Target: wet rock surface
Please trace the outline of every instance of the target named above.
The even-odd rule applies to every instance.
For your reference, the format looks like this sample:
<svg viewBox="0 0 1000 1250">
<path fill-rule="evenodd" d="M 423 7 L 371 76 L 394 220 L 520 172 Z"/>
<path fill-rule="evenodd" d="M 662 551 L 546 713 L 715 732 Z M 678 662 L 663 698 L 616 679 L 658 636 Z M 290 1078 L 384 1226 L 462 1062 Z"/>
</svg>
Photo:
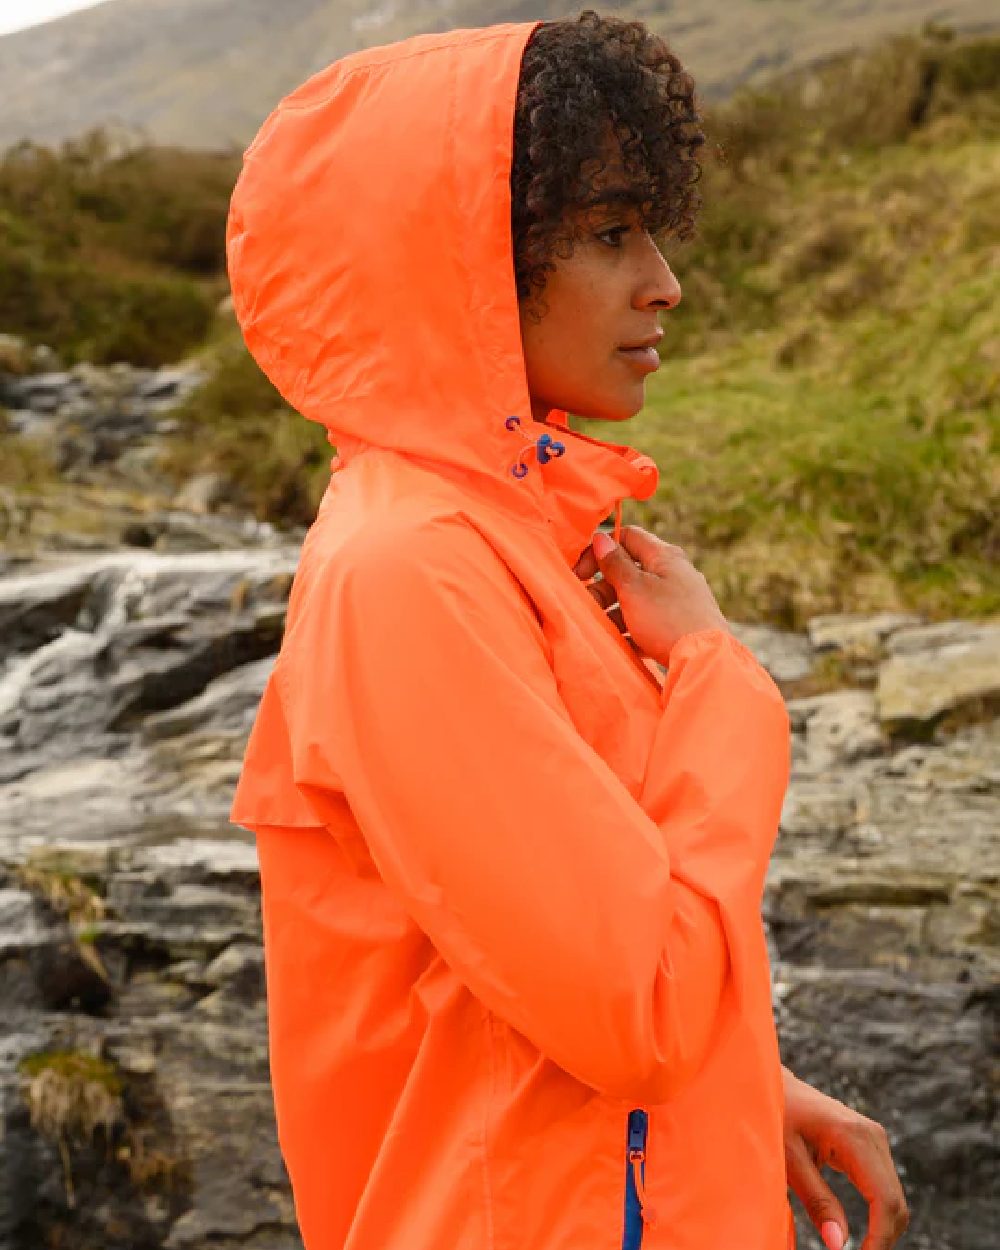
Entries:
<svg viewBox="0 0 1000 1250">
<path fill-rule="evenodd" d="M 21 376 L 0 372 L 0 398 L 13 431 L 25 437 L 52 437 L 56 444 L 59 469 L 71 478 L 87 467 L 118 459 L 124 452 L 135 447 L 136 441 L 173 428 L 171 419 L 163 413 L 198 386 L 204 377 L 196 368 L 143 369 L 124 364 L 103 368 L 80 362 L 69 370 L 33 372 Z"/>
<path fill-rule="evenodd" d="M 270 1099 L 257 863 L 253 838 L 226 819 L 247 736 L 279 643 L 301 539 L 192 509 L 186 520 L 201 536 L 193 547 L 118 542 L 17 554 L 0 567 L 0 996 L 6 1016 L 0 1035 L 0 1250 L 227 1246 L 279 1250 L 300 1246 Z M 921 1250 L 988 1250 L 999 1226 L 996 1031 L 1000 978 L 1000 738 L 996 718 L 1000 624 L 883 616 L 815 618 L 801 635 L 750 625 L 734 627 L 782 686 L 793 726 L 793 774 L 764 899 L 783 1061 L 800 1076 L 886 1126 L 912 1211 L 905 1244 Z M 70 385 L 63 374 L 18 392 L 42 421 Z M 826 1173 L 845 1202 L 857 1250 L 867 1221 L 864 1201 L 840 1175 Z M 812 1250 L 821 1244 L 798 1208 L 799 1246 Z M 145 398 L 177 393 L 150 375 Z M 188 503 L 203 510 L 212 494 L 205 482 Z"/>
</svg>

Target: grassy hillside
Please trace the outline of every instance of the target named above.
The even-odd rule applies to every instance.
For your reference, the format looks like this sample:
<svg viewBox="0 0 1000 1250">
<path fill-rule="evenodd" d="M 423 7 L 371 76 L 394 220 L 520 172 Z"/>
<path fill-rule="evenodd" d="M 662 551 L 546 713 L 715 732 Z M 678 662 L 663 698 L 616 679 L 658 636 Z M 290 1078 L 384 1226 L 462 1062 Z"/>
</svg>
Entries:
<svg viewBox="0 0 1000 1250">
<path fill-rule="evenodd" d="M 626 519 L 643 523 L 691 550 L 730 615 L 796 626 L 818 611 L 914 607 L 935 616 L 1000 612 L 1000 457 L 997 444 L 1000 387 L 1000 40 L 958 41 L 939 35 L 889 40 L 873 50 L 738 96 L 708 119 L 717 154 L 705 171 L 706 206 L 698 240 L 670 252 L 685 298 L 665 321 L 664 366 L 648 384 L 648 407 L 625 426 L 572 419 L 578 429 L 642 447 L 661 465 L 661 490 L 648 504 L 626 504 Z M 225 283 L 221 268 L 222 222 L 235 165 L 194 153 L 150 149 L 118 157 L 94 139 L 59 155 L 29 148 L 0 167 L 0 292 L 0 328 L 53 344 L 66 359 L 122 357 L 152 364 L 169 352 L 199 351 L 214 364 L 214 380 L 187 405 L 182 433 L 168 449 L 163 466 L 177 480 L 210 467 L 228 474 L 258 517 L 308 523 L 327 479 L 330 450 L 322 431 L 287 411 L 226 323 L 211 318 Z M 29 211 L 44 190 L 44 211 Z"/>
<path fill-rule="evenodd" d="M 708 171 L 708 207 L 697 244 L 673 253 L 686 298 L 666 323 L 663 369 L 647 384 L 648 406 L 629 426 L 629 440 L 650 452 L 661 466 L 661 489 L 651 506 L 639 506 L 632 516 L 689 546 L 719 595 L 738 615 L 762 611 L 772 620 L 796 624 L 817 611 L 912 606 L 936 615 L 993 613 L 1000 610 L 1000 103 L 1000 41 L 957 47 L 899 42 L 827 70 L 820 81 L 804 80 L 736 101 L 717 121 L 729 161 Z M 574 423 L 613 438 L 610 426 Z"/>
</svg>

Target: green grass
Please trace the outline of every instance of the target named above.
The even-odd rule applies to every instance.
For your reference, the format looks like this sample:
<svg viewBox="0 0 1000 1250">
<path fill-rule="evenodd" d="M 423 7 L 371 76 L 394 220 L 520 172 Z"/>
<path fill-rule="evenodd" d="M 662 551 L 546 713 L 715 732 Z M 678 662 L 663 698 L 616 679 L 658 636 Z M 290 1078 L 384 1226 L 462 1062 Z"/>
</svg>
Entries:
<svg viewBox="0 0 1000 1250">
<path fill-rule="evenodd" d="M 58 1051 L 40 1052 L 25 1056 L 18 1064 L 19 1070 L 24 1074 L 31 1077 L 37 1076 L 46 1071 L 52 1071 L 67 1079 L 82 1082 L 94 1082 L 114 1096 L 122 1092 L 122 1082 L 119 1074 L 113 1064 L 81 1052 L 64 1050 Z"/>
</svg>

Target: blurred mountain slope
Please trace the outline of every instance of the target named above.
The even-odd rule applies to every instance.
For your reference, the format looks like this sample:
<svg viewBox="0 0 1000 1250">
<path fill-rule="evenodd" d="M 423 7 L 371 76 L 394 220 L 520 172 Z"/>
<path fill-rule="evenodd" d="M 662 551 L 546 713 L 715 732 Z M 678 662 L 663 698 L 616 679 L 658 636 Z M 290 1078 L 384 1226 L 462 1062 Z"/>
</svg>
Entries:
<svg viewBox="0 0 1000 1250">
<path fill-rule="evenodd" d="M 0 147 L 28 138 L 50 143 L 111 122 L 154 142 L 213 149 L 244 147 L 275 103 L 296 85 L 334 59 L 360 47 L 384 43 L 420 31 L 568 16 L 585 7 L 552 0 L 283 0 L 280 5 L 268 0 L 110 0 L 100 6 L 0 38 L 0 73 L 5 99 L 0 116 Z M 634 0 L 598 10 L 638 17 L 666 35 L 696 76 L 705 98 L 718 98 L 776 71 L 807 64 L 933 19 L 962 31 L 1000 30 L 1000 9 L 988 0 L 718 0 Z"/>
</svg>

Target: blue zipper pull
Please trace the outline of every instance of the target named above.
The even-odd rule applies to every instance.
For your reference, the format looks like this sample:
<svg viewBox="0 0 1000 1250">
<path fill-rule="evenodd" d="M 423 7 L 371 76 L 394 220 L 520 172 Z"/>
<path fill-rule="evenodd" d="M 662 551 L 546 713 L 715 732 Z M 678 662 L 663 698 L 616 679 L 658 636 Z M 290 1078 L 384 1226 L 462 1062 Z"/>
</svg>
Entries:
<svg viewBox="0 0 1000 1250">
<path fill-rule="evenodd" d="M 655 1224 L 655 1212 L 645 1204 L 645 1156 L 648 1126 L 648 1113 L 639 1107 L 629 1112 L 627 1132 L 627 1145 L 624 1230 L 622 1250 L 640 1250 L 644 1223 Z"/>
</svg>

